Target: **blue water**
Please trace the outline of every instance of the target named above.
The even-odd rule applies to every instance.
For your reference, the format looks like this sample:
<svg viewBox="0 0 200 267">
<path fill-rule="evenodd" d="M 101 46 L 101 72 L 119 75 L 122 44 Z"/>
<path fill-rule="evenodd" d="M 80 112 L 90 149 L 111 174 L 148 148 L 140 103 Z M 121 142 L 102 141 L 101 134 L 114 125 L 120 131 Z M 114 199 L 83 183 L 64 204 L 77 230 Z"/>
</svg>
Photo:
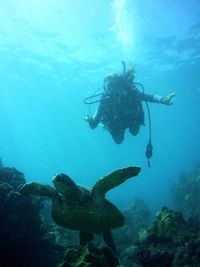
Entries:
<svg viewBox="0 0 200 267">
<path fill-rule="evenodd" d="M 154 209 L 170 203 L 170 190 L 173 183 L 183 171 L 190 171 L 200 159 L 200 10 L 199 0 L 138 0 L 134 1 L 128 0 L 81 0 L 77 1 L 65 0 L 2 0 L 0 7 L 0 122 L 1 129 L 0 140 L 0 154 L 5 165 L 15 167 L 24 172 L 27 180 L 51 184 L 51 178 L 55 173 L 64 172 L 71 176 L 77 183 L 90 187 L 100 177 L 118 168 L 131 165 L 141 166 L 142 170 L 139 176 L 128 181 L 108 194 L 108 198 L 121 207 L 126 207 L 132 204 L 136 196 L 142 198 Z M 114 71 L 122 71 L 121 59 L 136 67 L 136 80 L 144 85 L 146 92 L 164 95 L 172 91 L 177 91 L 173 106 L 150 104 L 152 120 L 152 135 L 154 150 L 151 169 L 148 168 L 144 153 L 148 138 L 148 127 L 143 127 L 136 138 L 126 132 L 125 141 L 120 145 L 116 145 L 109 134 L 100 127 L 92 131 L 84 120 L 84 116 L 89 113 L 88 106 L 83 104 L 83 99 L 102 86 L 104 77 Z M 98 106 L 93 105 L 91 109 L 92 115 Z"/>
</svg>

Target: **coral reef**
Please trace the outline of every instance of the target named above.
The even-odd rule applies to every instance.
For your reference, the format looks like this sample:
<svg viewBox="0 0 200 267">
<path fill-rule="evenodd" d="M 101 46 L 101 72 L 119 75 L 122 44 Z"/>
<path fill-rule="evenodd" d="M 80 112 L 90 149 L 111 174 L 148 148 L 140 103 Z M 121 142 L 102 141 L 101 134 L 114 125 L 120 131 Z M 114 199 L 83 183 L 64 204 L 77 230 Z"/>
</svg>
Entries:
<svg viewBox="0 0 200 267">
<path fill-rule="evenodd" d="M 25 183 L 25 176 L 14 168 L 0 168 L 0 215 L 0 259 L 1 267 L 8 267 L 12 266 L 19 267 L 43 266 L 54 267 L 60 260 L 65 249 L 57 243 L 55 241 L 54 237 L 48 235 L 48 229 L 44 223 L 40 215 L 40 212 L 42 205 L 41 201 L 38 201 L 28 196 L 20 195 L 17 190 L 20 185 Z"/>
<path fill-rule="evenodd" d="M 81 247 L 83 246 L 77 246 L 67 250 L 67 251 L 64 258 L 64 262 L 59 265 L 58 267 L 115 267 L 119 266 L 119 262 L 117 258 L 114 255 L 112 251 L 109 247 L 95 248 L 92 244 L 88 244 L 88 245 Z"/>
<path fill-rule="evenodd" d="M 173 266 L 177 267 L 188 266 L 199 267 L 200 265 L 200 239 L 193 239 L 182 245 L 184 246 L 179 247 L 174 259 L 173 264 Z"/>
<path fill-rule="evenodd" d="M 146 229 L 142 230 L 142 238 L 138 234 L 138 240 L 131 246 L 129 246 L 121 252 L 121 259 L 122 263 L 126 266 L 134 266 L 133 263 L 138 266 L 151 267 L 176 267 L 191 266 L 195 267 L 200 266 L 200 226 L 199 222 L 195 219 L 184 220 L 182 214 L 167 208 L 168 207 L 163 207 L 149 227 Z"/>
<path fill-rule="evenodd" d="M 180 231 L 180 227 L 185 224 L 185 222 L 181 213 L 180 212 L 176 212 L 167 208 L 168 207 L 163 207 L 159 213 L 156 217 L 150 230 L 150 232 L 158 238 L 162 239 L 173 239 L 177 236 L 178 232 L 179 229 Z"/>
<path fill-rule="evenodd" d="M 192 171 L 186 174 L 187 173 L 182 173 L 179 178 L 177 182 L 173 185 L 172 189 L 173 199 L 173 205 L 174 209 L 181 211 L 185 217 L 189 218 L 191 215 L 191 217 L 195 217 L 200 220 L 200 209 L 199 205 L 196 204 L 200 202 L 200 163 L 196 165 L 196 167 Z"/>
<path fill-rule="evenodd" d="M 171 210 L 166 207 L 163 207 L 156 217 L 152 224 L 145 233 L 145 237 L 139 240 L 138 245 L 135 252 L 135 257 L 142 266 L 150 266 L 148 267 L 160 266 L 165 267 L 172 266 L 172 263 L 175 256 L 176 246 L 176 239 L 178 235 L 185 225 L 185 222 L 183 218 L 181 213 Z"/>
<path fill-rule="evenodd" d="M 200 209 L 198 205 L 200 192 L 200 166 L 198 165 L 191 173 L 182 175 L 177 183 L 173 188 L 173 195 L 176 205 L 174 205 L 180 212 L 164 207 L 160 211 L 153 219 L 149 210 L 142 200 L 136 199 L 131 208 L 125 210 L 126 224 L 121 228 L 114 231 L 117 248 L 117 255 L 120 259 L 120 263 L 110 248 L 105 246 L 100 237 L 84 246 L 76 246 L 78 239 L 78 233 L 74 231 L 69 231 L 53 223 L 50 215 L 51 204 L 43 198 L 29 197 L 31 196 L 19 194 L 20 187 L 25 184 L 26 180 L 23 174 L 14 168 L 4 167 L 0 164 L 0 237 L 0 263 L 1 267 L 8 267 L 12 266 L 19 267 L 56 267 L 115 267 L 119 266 L 132 267 L 181 267 L 185 266 L 200 267 Z M 61 263 L 65 251 L 66 251 L 63 262 Z M 185 216 L 183 219 L 182 211 Z"/>
</svg>

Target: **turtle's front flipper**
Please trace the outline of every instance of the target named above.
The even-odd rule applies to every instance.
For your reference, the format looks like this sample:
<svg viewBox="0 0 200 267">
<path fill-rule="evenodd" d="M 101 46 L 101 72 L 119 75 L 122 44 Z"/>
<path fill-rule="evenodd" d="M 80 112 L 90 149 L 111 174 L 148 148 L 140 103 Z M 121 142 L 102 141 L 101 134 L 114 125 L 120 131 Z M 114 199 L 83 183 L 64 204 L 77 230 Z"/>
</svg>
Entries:
<svg viewBox="0 0 200 267">
<path fill-rule="evenodd" d="M 129 167 L 125 168 L 119 169 L 111 173 L 97 181 L 93 188 L 92 187 L 92 192 L 91 192 L 94 199 L 104 199 L 106 192 L 117 186 L 121 184 L 128 179 L 134 176 L 137 176 L 139 173 L 141 169 L 140 167 Z"/>
<path fill-rule="evenodd" d="M 33 182 L 23 185 L 20 189 L 20 193 L 22 194 L 31 195 L 40 196 L 44 196 L 48 197 L 52 199 L 59 199 L 60 196 L 56 190 L 52 187 L 48 185 L 44 185 L 37 183 Z"/>
</svg>

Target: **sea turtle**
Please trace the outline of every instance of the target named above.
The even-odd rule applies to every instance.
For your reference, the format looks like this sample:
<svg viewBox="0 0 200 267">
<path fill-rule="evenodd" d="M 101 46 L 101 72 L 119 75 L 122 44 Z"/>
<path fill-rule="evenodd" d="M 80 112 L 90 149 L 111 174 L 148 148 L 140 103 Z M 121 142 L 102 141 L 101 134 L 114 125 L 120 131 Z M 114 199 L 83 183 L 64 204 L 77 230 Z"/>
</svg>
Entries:
<svg viewBox="0 0 200 267">
<path fill-rule="evenodd" d="M 68 176 L 64 174 L 59 174 L 53 177 L 52 181 L 55 187 L 55 188 L 48 185 L 44 185 L 34 182 L 23 185 L 19 191 L 23 194 L 29 194 L 39 196 L 45 196 L 51 199 L 52 203 L 52 208 L 51 215 L 54 221 L 59 225 L 68 229 L 80 231 L 80 244 L 82 245 L 93 239 L 93 234 L 102 234 L 106 243 L 114 250 L 115 249 L 110 230 L 116 228 L 120 227 L 124 224 L 125 218 L 115 205 L 105 198 L 105 194 L 110 190 L 132 177 L 137 175 L 140 171 L 140 167 L 128 167 L 126 168 L 119 169 L 98 180 L 90 191 L 82 186 L 79 186 Z"/>
</svg>

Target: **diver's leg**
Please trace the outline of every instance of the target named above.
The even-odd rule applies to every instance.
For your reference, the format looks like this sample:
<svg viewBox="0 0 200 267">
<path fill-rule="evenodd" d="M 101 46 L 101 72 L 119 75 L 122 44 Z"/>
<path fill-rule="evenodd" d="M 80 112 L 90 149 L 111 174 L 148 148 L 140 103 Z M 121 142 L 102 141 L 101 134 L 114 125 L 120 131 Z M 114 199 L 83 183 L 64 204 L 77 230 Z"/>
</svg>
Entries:
<svg viewBox="0 0 200 267">
<path fill-rule="evenodd" d="M 80 231 L 79 237 L 80 239 L 80 245 L 83 246 L 92 241 L 93 237 L 93 234 L 89 232 L 86 232 Z"/>
<path fill-rule="evenodd" d="M 140 129 L 140 125 L 134 124 L 136 125 L 132 125 L 129 129 L 130 133 L 135 136 L 137 135 Z"/>
<path fill-rule="evenodd" d="M 116 255 L 116 249 L 113 239 L 112 235 L 111 230 L 106 230 L 108 231 L 104 232 L 103 236 L 104 240 L 108 246 L 112 249 L 112 250 Z"/>
<path fill-rule="evenodd" d="M 115 143 L 120 144 L 122 143 L 124 139 L 124 135 L 125 129 L 121 129 L 123 130 L 114 131 L 110 131 L 111 134 L 113 139 L 115 142 Z"/>
</svg>

